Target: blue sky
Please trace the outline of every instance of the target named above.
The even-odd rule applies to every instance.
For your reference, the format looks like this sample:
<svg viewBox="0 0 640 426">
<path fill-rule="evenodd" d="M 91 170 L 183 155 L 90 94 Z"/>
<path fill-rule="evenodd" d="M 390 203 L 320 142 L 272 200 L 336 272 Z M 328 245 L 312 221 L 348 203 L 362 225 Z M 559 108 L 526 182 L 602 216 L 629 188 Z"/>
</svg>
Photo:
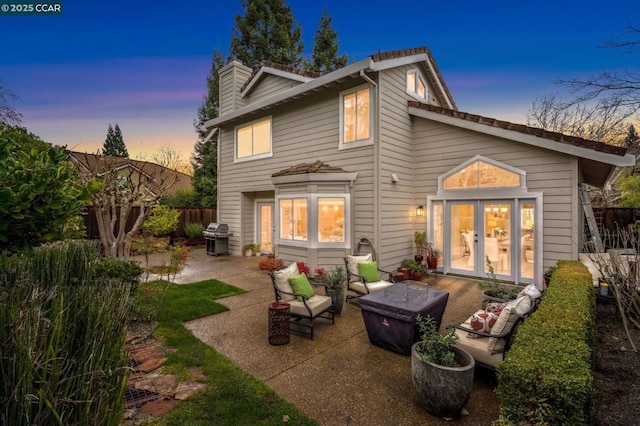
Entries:
<svg viewBox="0 0 640 426">
<path fill-rule="evenodd" d="M 63 16 L 0 16 L 2 51 L 0 58 L 0 80 L 22 100 L 14 107 L 23 114 L 23 125 L 47 141 L 82 151 L 96 152 L 103 144 L 109 123 L 118 123 L 132 157 L 155 152 L 162 145 L 174 146 L 188 160 L 196 139 L 192 121 L 205 93 L 211 55 L 216 46 L 227 53 L 235 15 L 243 12 L 240 0 L 212 1 L 96 1 L 63 0 Z M 640 8 L 636 0 L 595 1 L 591 0 L 495 0 L 491 2 L 465 1 L 396 3 L 388 1 L 287 0 L 296 18 L 301 23 L 306 54 L 310 54 L 322 9 L 327 8 L 338 32 L 341 51 L 355 61 L 376 52 L 420 46 L 429 47 L 460 110 L 521 123 L 536 97 L 565 89 L 552 83 L 556 79 L 588 76 L 603 71 L 638 67 L 638 54 L 630 55 L 620 49 L 602 49 L 601 44 L 625 32 L 628 18 L 640 23 Z"/>
</svg>

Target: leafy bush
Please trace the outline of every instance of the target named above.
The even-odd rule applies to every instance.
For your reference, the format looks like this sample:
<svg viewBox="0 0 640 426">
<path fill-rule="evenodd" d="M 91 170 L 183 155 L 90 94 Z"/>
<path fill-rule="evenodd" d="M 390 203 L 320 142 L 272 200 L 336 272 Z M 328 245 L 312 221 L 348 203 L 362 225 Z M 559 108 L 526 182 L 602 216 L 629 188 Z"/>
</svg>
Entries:
<svg viewBox="0 0 640 426">
<path fill-rule="evenodd" d="M 184 228 L 185 234 L 188 238 L 192 239 L 201 238 L 203 237 L 204 226 L 200 223 L 188 223 L 190 224 L 186 224 Z"/>
<path fill-rule="evenodd" d="M 37 248 L 31 257 L 0 257 L 0 294 L 2 298 L 0 313 L 0 339 L 2 346 L 0 353 L 0 402 L 2 410 L 0 423 L 9 425 L 36 424 L 95 424 L 98 419 L 101 424 L 119 424 L 124 408 L 124 394 L 126 387 L 128 360 L 124 351 L 126 325 L 130 304 L 128 285 L 106 285 L 93 279 L 91 274 L 98 255 L 98 245 L 83 240 L 57 243 Z"/>
<path fill-rule="evenodd" d="M 155 207 L 149 216 L 145 220 L 142 226 L 143 230 L 155 236 L 167 235 L 176 230 L 178 225 L 179 219 L 181 212 L 164 205 L 160 205 Z"/>
<path fill-rule="evenodd" d="M 455 367 L 455 353 L 452 348 L 459 338 L 454 329 L 450 329 L 446 335 L 442 335 L 438 332 L 438 328 L 434 319 L 430 316 L 424 317 L 418 314 L 416 317 L 416 322 L 420 331 L 421 338 L 418 342 L 415 349 L 419 360 L 424 363 L 429 362 L 443 366 L 450 367 Z"/>
<path fill-rule="evenodd" d="M 590 424 L 593 393 L 592 367 L 595 339 L 595 299 L 591 276 L 586 268 L 577 261 L 560 261 L 552 279 L 553 285 L 549 287 L 537 311 L 529 317 L 519 329 L 514 344 L 499 367 L 497 393 L 501 401 L 500 415 L 502 420 L 517 424 L 552 424 L 575 425 Z"/>
<path fill-rule="evenodd" d="M 178 190 L 173 194 L 162 197 L 161 202 L 164 205 L 175 208 L 178 207 L 189 207 L 193 208 L 200 207 L 207 207 L 201 205 L 201 198 L 199 194 L 193 190 Z"/>
<path fill-rule="evenodd" d="M 98 260 L 95 265 L 93 271 L 93 277 L 99 279 L 111 279 L 131 286 L 131 292 L 133 293 L 140 280 L 140 276 L 144 273 L 144 269 L 140 266 L 138 262 L 122 260 L 114 257 L 105 257 Z"/>
</svg>

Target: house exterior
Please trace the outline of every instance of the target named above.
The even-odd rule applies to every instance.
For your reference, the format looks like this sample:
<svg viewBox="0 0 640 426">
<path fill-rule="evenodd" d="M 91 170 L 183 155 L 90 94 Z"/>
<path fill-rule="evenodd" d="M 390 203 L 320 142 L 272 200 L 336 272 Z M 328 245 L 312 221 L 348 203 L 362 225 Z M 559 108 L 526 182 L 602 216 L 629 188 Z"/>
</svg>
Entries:
<svg viewBox="0 0 640 426">
<path fill-rule="evenodd" d="M 560 259 L 577 259 L 582 244 L 583 217 L 578 195 L 578 183 L 602 186 L 615 166 L 633 166 L 634 158 L 623 149 L 598 142 L 558 134 L 459 111 L 429 50 L 424 47 L 376 54 L 338 70 L 322 75 L 265 62 L 255 71 L 234 60 L 220 70 L 220 116 L 204 123 L 218 143 L 218 221 L 230 225 L 230 251 L 239 255 L 242 245 L 254 242 L 286 261 L 305 261 L 313 268 L 342 264 L 342 257 L 353 252 L 361 237 L 373 241 L 379 266 L 390 271 L 414 253 L 413 232 L 425 231 L 440 253 L 439 271 L 483 278 L 487 275 L 487 257 L 499 278 L 519 283 L 541 283 L 544 269 Z"/>
</svg>

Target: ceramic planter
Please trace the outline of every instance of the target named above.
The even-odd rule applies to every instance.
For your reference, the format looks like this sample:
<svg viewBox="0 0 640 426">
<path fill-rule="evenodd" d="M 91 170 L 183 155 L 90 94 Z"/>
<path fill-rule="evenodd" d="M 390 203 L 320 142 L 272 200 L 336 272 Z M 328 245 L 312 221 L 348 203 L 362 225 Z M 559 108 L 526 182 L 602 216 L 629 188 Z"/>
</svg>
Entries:
<svg viewBox="0 0 640 426">
<path fill-rule="evenodd" d="M 340 290 L 333 289 L 327 288 L 327 295 L 331 297 L 334 309 L 334 313 L 339 314 L 341 313 L 343 308 L 346 296 L 346 292 L 344 289 Z"/>
<path fill-rule="evenodd" d="M 470 398 L 473 383 L 475 362 L 472 356 L 464 350 L 456 346 L 452 347 L 456 354 L 456 360 L 462 367 L 446 367 L 432 363 L 425 363 L 419 360 L 415 349 L 418 342 L 411 347 L 412 378 L 419 403 L 431 414 L 441 417 L 457 417 Z"/>
</svg>

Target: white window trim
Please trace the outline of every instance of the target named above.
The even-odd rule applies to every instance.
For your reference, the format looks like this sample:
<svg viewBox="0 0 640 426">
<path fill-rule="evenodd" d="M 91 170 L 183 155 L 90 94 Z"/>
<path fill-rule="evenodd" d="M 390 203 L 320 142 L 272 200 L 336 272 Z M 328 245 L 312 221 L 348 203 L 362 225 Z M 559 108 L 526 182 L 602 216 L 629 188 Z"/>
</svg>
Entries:
<svg viewBox="0 0 640 426">
<path fill-rule="evenodd" d="M 248 122 L 246 122 L 234 127 L 234 163 L 238 163 L 260 159 L 265 158 L 269 158 L 273 156 L 273 122 L 271 114 L 270 116 L 262 117 L 258 119 Z M 239 129 L 254 125 L 255 123 L 262 122 L 268 120 L 270 124 L 269 141 L 269 152 L 261 154 L 238 158 L 238 142 L 237 138 L 238 130 Z"/>
<path fill-rule="evenodd" d="M 411 69 L 406 72 L 405 88 L 406 93 L 420 101 L 428 101 L 428 86 L 421 72 L 417 69 Z M 407 84 L 408 78 L 410 74 L 414 74 L 416 77 L 416 86 L 413 91 L 407 88 Z M 424 85 L 425 89 L 425 95 L 426 96 L 422 97 L 418 94 L 417 85 L 418 80 Z"/>
<path fill-rule="evenodd" d="M 376 101 L 374 97 L 375 92 L 370 84 L 365 84 L 340 92 L 339 97 L 339 129 L 340 133 L 339 150 L 342 150 L 356 148 L 373 145 L 374 141 L 374 127 L 373 112 L 375 108 L 375 103 Z M 344 141 L 344 97 L 350 94 L 366 88 L 369 88 L 369 102 L 370 100 L 369 111 L 370 119 L 369 123 L 370 127 L 369 132 L 369 138 L 346 143 Z"/>
<path fill-rule="evenodd" d="M 276 197 L 275 204 L 275 224 L 276 228 L 274 245 L 280 245 L 311 248 L 343 248 L 350 249 L 350 243 L 349 239 L 351 228 L 351 213 L 350 194 L 344 193 L 320 193 L 318 194 L 288 194 Z M 318 242 L 318 198 L 343 198 L 345 203 L 345 222 L 344 226 L 345 238 L 345 242 Z M 287 200 L 290 199 L 307 199 L 307 241 L 288 239 L 281 239 L 280 218 L 280 200 Z"/>
</svg>

